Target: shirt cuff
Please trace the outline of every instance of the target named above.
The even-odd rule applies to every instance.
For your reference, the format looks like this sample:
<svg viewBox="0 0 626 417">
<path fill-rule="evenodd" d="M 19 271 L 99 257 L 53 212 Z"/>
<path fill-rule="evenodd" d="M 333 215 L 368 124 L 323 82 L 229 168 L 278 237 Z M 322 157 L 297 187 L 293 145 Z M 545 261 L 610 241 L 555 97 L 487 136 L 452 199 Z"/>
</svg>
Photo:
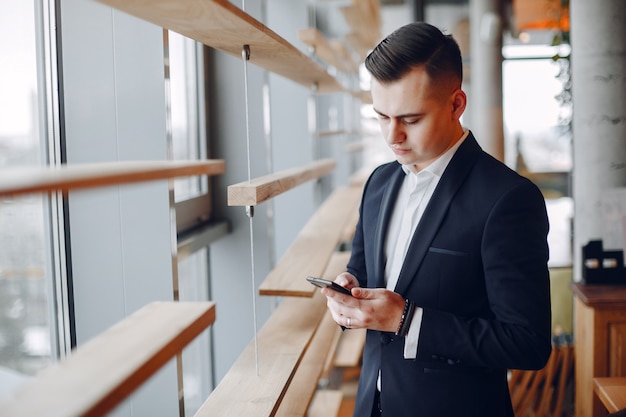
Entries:
<svg viewBox="0 0 626 417">
<path fill-rule="evenodd" d="M 423 314 L 423 309 L 419 307 L 416 307 L 414 313 L 408 333 L 405 337 L 404 354 L 404 359 L 416 359 L 418 343 Z"/>
</svg>

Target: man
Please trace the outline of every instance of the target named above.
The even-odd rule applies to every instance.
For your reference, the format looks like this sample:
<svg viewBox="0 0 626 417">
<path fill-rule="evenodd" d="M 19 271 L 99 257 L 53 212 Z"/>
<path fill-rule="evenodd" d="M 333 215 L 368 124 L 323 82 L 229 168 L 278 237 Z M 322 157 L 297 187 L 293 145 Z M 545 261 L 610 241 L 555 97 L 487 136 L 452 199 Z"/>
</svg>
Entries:
<svg viewBox="0 0 626 417">
<path fill-rule="evenodd" d="M 550 308 L 547 241 L 548 223 L 544 200 L 537 187 L 483 151 L 470 131 L 464 129 L 459 120 L 466 106 L 466 94 L 461 90 L 462 66 L 459 48 L 453 39 L 426 23 L 413 23 L 399 29 L 382 41 L 365 60 L 372 79 L 373 107 L 378 116 L 383 136 L 398 160 L 376 168 L 364 186 L 359 218 L 347 271 L 336 278 L 337 283 L 351 290 L 352 297 L 327 288 L 322 291 L 335 321 L 346 328 L 368 328 L 354 416 L 496 417 L 513 416 L 506 376 L 507 369 L 542 369 L 551 353 Z"/>
</svg>

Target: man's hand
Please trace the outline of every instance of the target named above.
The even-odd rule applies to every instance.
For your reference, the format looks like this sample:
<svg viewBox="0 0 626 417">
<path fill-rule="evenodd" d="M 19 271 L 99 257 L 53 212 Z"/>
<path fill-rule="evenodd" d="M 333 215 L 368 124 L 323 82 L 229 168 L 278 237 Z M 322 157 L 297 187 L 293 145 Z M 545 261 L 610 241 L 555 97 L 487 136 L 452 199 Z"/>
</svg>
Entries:
<svg viewBox="0 0 626 417">
<path fill-rule="evenodd" d="M 398 327 L 404 307 L 405 302 L 401 295 L 383 288 L 361 288 L 356 278 L 345 271 L 335 279 L 336 283 L 351 290 L 352 296 L 342 294 L 329 288 L 322 289 L 321 293 L 327 297 L 327 305 L 334 319 L 338 324 L 348 328 L 365 328 L 382 331 L 395 332 Z"/>
</svg>

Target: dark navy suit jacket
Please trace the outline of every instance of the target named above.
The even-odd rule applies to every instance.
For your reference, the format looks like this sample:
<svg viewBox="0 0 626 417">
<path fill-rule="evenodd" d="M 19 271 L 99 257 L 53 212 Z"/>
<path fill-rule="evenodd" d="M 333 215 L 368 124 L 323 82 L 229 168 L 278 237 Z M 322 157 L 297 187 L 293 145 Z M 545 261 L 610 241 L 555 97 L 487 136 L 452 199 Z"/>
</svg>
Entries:
<svg viewBox="0 0 626 417">
<path fill-rule="evenodd" d="M 507 369 L 538 369 L 544 366 L 551 352 L 551 317 L 547 241 L 548 223 L 544 199 L 535 185 L 483 151 L 470 132 L 453 157 L 441 178 L 411 241 L 395 291 L 424 309 L 416 360 L 404 359 L 404 340 L 391 333 L 368 330 L 354 416 L 369 417 L 374 400 L 378 371 L 382 376 L 381 402 L 384 416 L 465 417 L 504 417 L 513 415 L 506 377 Z M 357 277 L 362 287 L 384 287 L 385 254 L 384 249 L 387 228 L 399 188 L 405 175 L 397 161 L 377 167 L 365 185 L 348 270 Z"/>
</svg>

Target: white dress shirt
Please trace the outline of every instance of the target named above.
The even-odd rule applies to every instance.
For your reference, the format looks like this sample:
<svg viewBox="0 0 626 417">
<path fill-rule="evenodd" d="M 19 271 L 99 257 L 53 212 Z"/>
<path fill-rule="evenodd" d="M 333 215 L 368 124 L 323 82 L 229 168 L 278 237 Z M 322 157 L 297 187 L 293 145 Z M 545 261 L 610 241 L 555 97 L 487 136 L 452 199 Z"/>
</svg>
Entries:
<svg viewBox="0 0 626 417">
<path fill-rule="evenodd" d="M 457 143 L 428 166 L 418 173 L 413 166 L 401 165 L 407 176 L 401 186 L 390 221 L 385 244 L 385 255 L 386 259 L 385 276 L 386 288 L 393 291 L 396 287 L 401 269 L 412 237 L 441 177 L 457 149 L 469 134 L 469 130 L 465 129 L 463 135 Z M 423 311 L 420 307 L 416 306 L 413 318 L 408 333 L 405 338 L 404 355 L 405 359 L 415 359 L 417 355 L 417 350 Z"/>
</svg>

